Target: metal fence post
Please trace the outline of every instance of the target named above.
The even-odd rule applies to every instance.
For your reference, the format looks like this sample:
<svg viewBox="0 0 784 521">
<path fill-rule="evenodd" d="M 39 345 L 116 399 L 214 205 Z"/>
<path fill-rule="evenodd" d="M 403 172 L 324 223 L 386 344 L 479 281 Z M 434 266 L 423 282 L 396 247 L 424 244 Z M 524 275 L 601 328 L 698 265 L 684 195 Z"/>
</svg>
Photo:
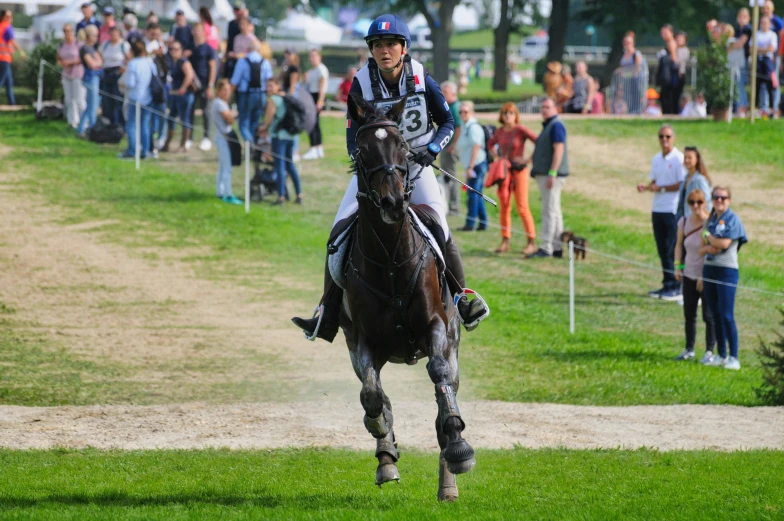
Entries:
<svg viewBox="0 0 784 521">
<path fill-rule="evenodd" d="M 37 111 L 39 114 L 42 110 L 43 93 L 44 75 L 44 70 L 45 60 L 41 59 L 39 66 L 38 84 L 37 107 Z"/>
<path fill-rule="evenodd" d="M 574 242 L 570 240 L 568 244 L 569 250 L 569 306 L 570 328 L 570 334 L 574 334 L 575 330 L 574 298 L 575 297 L 574 280 Z"/>
<path fill-rule="evenodd" d="M 138 99 L 135 104 L 135 158 L 136 170 L 140 170 L 141 150 L 141 106 Z"/>
<path fill-rule="evenodd" d="M 250 143 L 247 139 L 245 142 L 245 210 L 248 214 L 250 210 Z"/>
</svg>

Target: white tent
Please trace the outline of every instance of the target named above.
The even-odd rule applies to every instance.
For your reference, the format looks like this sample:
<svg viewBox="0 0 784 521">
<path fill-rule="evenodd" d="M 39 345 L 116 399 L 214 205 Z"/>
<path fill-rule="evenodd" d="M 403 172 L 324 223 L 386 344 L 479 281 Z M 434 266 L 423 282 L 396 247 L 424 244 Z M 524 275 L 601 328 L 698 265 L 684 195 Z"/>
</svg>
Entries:
<svg viewBox="0 0 784 521">
<path fill-rule="evenodd" d="M 188 0 L 178 0 L 175 4 L 166 14 L 167 17 L 172 19 L 175 18 L 176 11 L 181 10 L 183 11 L 187 21 L 197 23 L 200 19 L 198 14 L 191 6 Z"/>
<path fill-rule="evenodd" d="M 322 45 L 339 43 L 342 36 L 342 30 L 339 26 L 334 25 L 319 17 L 293 11 L 290 11 L 285 19 L 279 22 L 275 27 L 275 35 L 298 35 L 302 37 L 310 43 Z"/>
<path fill-rule="evenodd" d="M 81 6 L 85 0 L 72 0 L 69 4 L 62 8 L 52 13 L 34 18 L 33 27 L 37 33 L 43 35 L 54 31 L 56 36 L 62 37 L 62 27 L 67 23 L 75 24 L 84 18 L 81 10 Z"/>
<path fill-rule="evenodd" d="M 476 8 L 470 5 L 458 4 L 453 13 L 453 26 L 456 31 L 469 31 L 479 29 L 479 14 Z M 429 27 L 424 15 L 420 14 L 416 15 L 407 22 L 410 30 L 412 30 Z"/>
</svg>

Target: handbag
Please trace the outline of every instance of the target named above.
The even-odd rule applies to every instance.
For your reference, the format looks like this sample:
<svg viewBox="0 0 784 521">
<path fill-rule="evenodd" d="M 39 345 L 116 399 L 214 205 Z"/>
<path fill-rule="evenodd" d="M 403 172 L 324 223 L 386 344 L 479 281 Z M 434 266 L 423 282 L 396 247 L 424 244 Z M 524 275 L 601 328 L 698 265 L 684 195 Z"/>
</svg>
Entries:
<svg viewBox="0 0 784 521">
<path fill-rule="evenodd" d="M 500 157 L 499 160 L 495 161 L 490 164 L 484 184 L 485 188 L 489 188 L 496 184 L 500 185 L 506 180 L 509 174 L 510 165 L 509 160 Z"/>
</svg>

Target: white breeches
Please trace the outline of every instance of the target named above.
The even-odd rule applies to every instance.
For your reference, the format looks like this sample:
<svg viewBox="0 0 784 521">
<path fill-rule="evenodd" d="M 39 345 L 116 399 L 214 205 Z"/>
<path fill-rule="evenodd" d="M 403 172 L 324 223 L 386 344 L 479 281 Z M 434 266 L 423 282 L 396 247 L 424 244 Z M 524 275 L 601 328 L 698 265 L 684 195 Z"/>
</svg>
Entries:
<svg viewBox="0 0 784 521">
<path fill-rule="evenodd" d="M 449 237 L 449 229 L 447 221 L 445 208 L 438 183 L 431 166 L 424 168 L 420 177 L 416 180 L 414 189 L 410 200 L 411 204 L 423 204 L 427 205 L 437 212 L 439 217 L 440 222 L 445 238 Z M 333 225 L 357 211 L 358 207 L 357 195 L 358 189 L 357 176 L 353 175 L 346 192 L 342 200 L 335 219 Z M 415 167 L 411 167 L 411 174 L 413 178 L 416 174 Z"/>
</svg>

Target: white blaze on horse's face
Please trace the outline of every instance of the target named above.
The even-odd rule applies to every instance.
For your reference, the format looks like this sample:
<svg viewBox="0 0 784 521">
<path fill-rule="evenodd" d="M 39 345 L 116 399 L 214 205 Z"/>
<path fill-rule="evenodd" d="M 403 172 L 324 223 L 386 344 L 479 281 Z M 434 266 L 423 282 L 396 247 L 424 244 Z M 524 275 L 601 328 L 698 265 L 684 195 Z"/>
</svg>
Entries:
<svg viewBox="0 0 784 521">
<path fill-rule="evenodd" d="M 376 130 L 375 135 L 378 140 L 382 141 L 388 137 L 388 134 L 386 130 L 382 128 L 380 128 Z"/>
</svg>

